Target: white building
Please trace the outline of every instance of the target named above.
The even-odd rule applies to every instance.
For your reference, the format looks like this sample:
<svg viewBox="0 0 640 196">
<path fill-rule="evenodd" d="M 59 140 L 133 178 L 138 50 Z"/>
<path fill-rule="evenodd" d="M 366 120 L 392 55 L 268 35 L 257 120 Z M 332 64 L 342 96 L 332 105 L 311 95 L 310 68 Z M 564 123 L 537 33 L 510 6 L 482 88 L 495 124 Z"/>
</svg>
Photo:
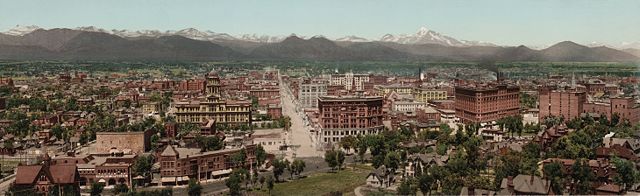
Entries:
<svg viewBox="0 0 640 196">
<path fill-rule="evenodd" d="M 364 83 L 369 82 L 370 75 L 368 74 L 360 74 L 347 73 L 343 74 L 334 74 L 330 76 L 330 85 L 340 85 L 345 87 L 345 90 L 363 90 L 364 88 Z"/>
<path fill-rule="evenodd" d="M 426 103 L 424 102 L 418 102 L 400 101 L 396 101 L 392 103 L 392 109 L 393 111 L 408 112 L 414 112 L 419 109 L 423 109 L 426 107 Z"/>
<path fill-rule="evenodd" d="M 300 83 L 299 94 L 298 98 L 300 103 L 303 108 L 317 108 L 318 101 L 318 97 L 321 96 L 327 95 L 327 86 L 326 82 L 322 81 L 306 80 Z"/>
</svg>

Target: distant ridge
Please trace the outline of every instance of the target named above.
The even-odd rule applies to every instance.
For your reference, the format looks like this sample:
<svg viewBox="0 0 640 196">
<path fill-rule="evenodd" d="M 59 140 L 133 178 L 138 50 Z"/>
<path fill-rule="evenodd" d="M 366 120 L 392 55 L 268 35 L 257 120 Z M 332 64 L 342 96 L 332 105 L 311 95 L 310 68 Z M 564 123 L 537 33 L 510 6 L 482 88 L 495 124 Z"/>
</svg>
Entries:
<svg viewBox="0 0 640 196">
<path fill-rule="evenodd" d="M 211 35 L 191 28 L 172 35 L 125 37 L 94 28 L 72 29 L 59 28 L 46 30 L 34 27 L 24 28 L 29 33 L 21 34 L 15 31 L 10 34 L 0 34 L 0 59 L 28 60 L 32 59 L 71 60 L 156 60 L 163 61 L 168 60 L 191 61 L 222 60 L 350 60 L 358 61 L 377 60 L 419 60 L 442 61 L 565 61 L 588 62 L 626 62 L 639 60 L 637 50 L 631 49 L 623 51 L 602 46 L 589 47 L 568 41 L 561 42 L 541 50 L 535 50 L 524 46 L 512 47 L 489 45 L 465 46 L 464 41 L 450 40 L 446 37 L 426 29 L 421 29 L 417 34 L 423 37 L 414 37 L 410 36 L 396 37 L 397 41 L 366 41 L 354 36 L 342 40 L 354 39 L 358 41 L 334 41 L 321 36 L 316 36 L 306 39 L 294 35 L 284 38 L 278 42 L 257 42 L 229 39 L 198 39 L 188 38 L 184 35 L 199 36 Z M 443 41 L 457 46 L 435 43 L 431 41 Z M 216 34 L 224 37 L 224 34 Z"/>
</svg>

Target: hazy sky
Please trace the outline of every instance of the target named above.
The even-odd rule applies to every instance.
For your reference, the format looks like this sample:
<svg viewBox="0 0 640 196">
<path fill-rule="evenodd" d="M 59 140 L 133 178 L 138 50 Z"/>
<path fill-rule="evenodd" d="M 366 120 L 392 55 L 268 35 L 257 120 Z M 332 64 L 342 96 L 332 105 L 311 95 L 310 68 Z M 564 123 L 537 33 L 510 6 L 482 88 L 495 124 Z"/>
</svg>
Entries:
<svg viewBox="0 0 640 196">
<path fill-rule="evenodd" d="M 124 0 L 79 0 L 75 1 L 59 0 L 0 0 L 0 31 L 5 31 L 17 25 L 36 25 L 46 28 L 62 27 L 95 26 L 107 29 L 150 29 L 169 30 L 193 27 L 202 30 L 239 34 L 252 33 L 274 35 L 287 35 L 294 33 L 301 35 L 324 35 L 331 38 L 341 37 L 347 35 L 356 35 L 371 39 L 377 39 L 387 33 L 398 34 L 414 33 L 422 26 L 458 39 L 486 41 L 504 45 L 545 45 L 565 40 L 570 40 L 582 43 L 598 42 L 615 44 L 640 41 L 640 0 L 468 0 L 464 1 L 446 0 L 439 1 L 421 0 L 318 0 L 311 1 L 295 0 L 231 0 L 227 1 L 205 0 L 184 1 L 172 0 L 150 0 L 146 1 Z"/>
</svg>

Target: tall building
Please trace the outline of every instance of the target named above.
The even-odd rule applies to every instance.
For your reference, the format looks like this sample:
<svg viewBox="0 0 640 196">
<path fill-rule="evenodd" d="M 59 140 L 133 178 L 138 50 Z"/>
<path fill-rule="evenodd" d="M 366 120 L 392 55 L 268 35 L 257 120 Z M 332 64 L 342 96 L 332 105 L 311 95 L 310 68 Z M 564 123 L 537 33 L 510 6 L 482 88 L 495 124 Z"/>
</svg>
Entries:
<svg viewBox="0 0 640 196">
<path fill-rule="evenodd" d="M 205 122 L 209 120 L 213 120 L 217 123 L 225 124 L 233 126 L 237 126 L 243 124 L 250 124 L 251 118 L 251 102 L 247 100 L 231 100 L 223 98 L 220 90 L 221 86 L 220 79 L 217 74 L 209 73 L 206 77 L 205 87 L 206 97 L 202 97 L 196 100 L 180 101 L 173 104 L 175 109 L 174 113 L 176 117 L 176 121 L 180 123 L 198 123 Z"/>
<path fill-rule="evenodd" d="M 339 142 L 342 138 L 351 135 L 366 135 L 379 133 L 383 128 L 383 115 L 382 111 L 383 99 L 379 96 L 364 97 L 354 96 L 341 97 L 337 96 L 321 96 L 318 101 L 318 105 L 320 116 L 320 123 L 321 129 L 319 135 L 319 141 L 326 144 Z"/>
<path fill-rule="evenodd" d="M 582 91 L 570 90 L 551 90 L 545 87 L 544 87 L 539 90 L 539 121 L 542 122 L 544 118 L 550 116 L 563 117 L 567 121 L 579 117 L 584 110 L 584 104 L 586 101 L 586 93 Z"/>
<path fill-rule="evenodd" d="M 518 115 L 520 107 L 519 98 L 519 87 L 500 84 L 499 85 L 476 87 L 455 87 L 455 106 L 456 114 L 460 119 L 462 123 L 482 123 L 491 122 L 507 116 Z"/>
<path fill-rule="evenodd" d="M 369 82 L 370 76 L 369 74 L 362 74 L 346 73 L 344 74 L 335 74 L 331 75 L 330 80 L 330 85 L 339 85 L 344 86 L 344 89 L 349 91 L 353 90 L 357 90 L 359 91 L 364 90 L 364 84 L 368 82 Z"/>
<path fill-rule="evenodd" d="M 318 97 L 327 95 L 327 85 L 324 81 L 312 80 L 304 80 L 300 83 L 299 94 L 298 98 L 300 103 L 303 108 L 314 108 L 318 107 Z"/>
</svg>

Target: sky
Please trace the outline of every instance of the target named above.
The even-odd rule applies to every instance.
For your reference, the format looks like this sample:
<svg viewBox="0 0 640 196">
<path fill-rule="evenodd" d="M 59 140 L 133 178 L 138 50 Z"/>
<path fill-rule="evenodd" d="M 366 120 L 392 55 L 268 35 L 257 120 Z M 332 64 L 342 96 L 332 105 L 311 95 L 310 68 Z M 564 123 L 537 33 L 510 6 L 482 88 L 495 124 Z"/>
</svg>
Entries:
<svg viewBox="0 0 640 196">
<path fill-rule="evenodd" d="M 247 0 L 194 0 L 190 1 L 162 0 L 0 0 L 0 31 L 5 31 L 18 25 L 35 25 L 45 28 L 92 26 L 108 29 L 121 29 L 138 30 L 143 29 L 176 30 L 192 27 L 197 29 L 228 33 L 233 35 L 246 34 L 289 35 L 293 33 L 306 36 L 321 35 L 332 38 L 354 35 L 371 39 L 378 39 L 386 34 L 413 34 L 421 27 L 426 27 L 437 32 L 462 40 L 485 41 L 501 45 L 521 45 L 535 46 L 548 45 L 562 41 L 569 40 L 584 44 L 594 42 L 612 44 L 619 44 L 623 42 L 640 42 L 640 0 L 440 0 Z"/>
</svg>

